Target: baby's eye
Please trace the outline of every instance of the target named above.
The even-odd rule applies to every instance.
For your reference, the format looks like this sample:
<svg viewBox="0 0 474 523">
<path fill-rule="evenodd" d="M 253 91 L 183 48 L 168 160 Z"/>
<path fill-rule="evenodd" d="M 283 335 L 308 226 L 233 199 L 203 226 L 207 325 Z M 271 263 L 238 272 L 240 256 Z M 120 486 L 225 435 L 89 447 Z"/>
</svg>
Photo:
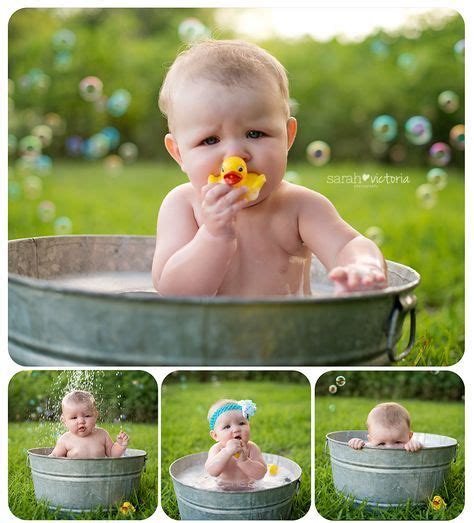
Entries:
<svg viewBox="0 0 474 523">
<path fill-rule="evenodd" d="M 382 442 L 377 445 L 379 446 L 385 446 L 385 444 L 386 443 Z"/>
<path fill-rule="evenodd" d="M 395 444 L 402 444 L 402 442 L 400 441 L 396 441 Z"/>
<path fill-rule="evenodd" d="M 222 428 L 225 430 L 226 430 L 230 428 L 230 425 L 227 425 Z"/>
<path fill-rule="evenodd" d="M 243 420 L 242 422 L 241 420 L 240 425 L 246 425 L 246 424 Z"/>
<path fill-rule="evenodd" d="M 256 130 L 249 130 L 246 137 L 254 139 L 259 138 L 264 136 L 264 133 L 260 131 Z"/>
<path fill-rule="evenodd" d="M 205 145 L 213 145 L 219 142 L 218 138 L 214 136 L 210 136 L 203 140 L 201 143 Z"/>
<path fill-rule="evenodd" d="M 75 415 L 74 417 L 70 418 L 74 420 L 74 419 L 78 419 L 77 418 Z"/>
<path fill-rule="evenodd" d="M 87 418 L 92 417 L 89 415 L 84 416 Z"/>
</svg>

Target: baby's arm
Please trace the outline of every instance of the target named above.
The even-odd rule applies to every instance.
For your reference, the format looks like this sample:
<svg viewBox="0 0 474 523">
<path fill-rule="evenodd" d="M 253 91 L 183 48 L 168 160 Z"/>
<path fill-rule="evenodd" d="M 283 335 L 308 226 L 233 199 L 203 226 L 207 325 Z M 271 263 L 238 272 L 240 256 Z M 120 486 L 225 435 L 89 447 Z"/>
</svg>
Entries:
<svg viewBox="0 0 474 523">
<path fill-rule="evenodd" d="M 129 438 L 127 434 L 121 430 L 117 436 L 117 440 L 114 444 L 108 432 L 104 430 L 105 435 L 106 455 L 108 457 L 121 457 L 127 449 L 128 443 Z"/>
<path fill-rule="evenodd" d="M 365 446 L 365 442 L 362 440 L 358 438 L 353 438 L 348 441 L 348 445 L 352 448 L 356 450 L 360 450 L 361 449 Z"/>
<path fill-rule="evenodd" d="M 234 439 L 230 439 L 224 448 L 218 443 L 216 444 L 209 450 L 208 457 L 205 464 L 205 469 L 208 474 L 214 477 L 220 476 L 224 470 L 232 456 L 240 450 L 240 440 Z"/>
<path fill-rule="evenodd" d="M 423 445 L 419 442 L 412 438 L 404 445 L 405 450 L 409 452 L 416 452 L 422 449 Z"/>
<path fill-rule="evenodd" d="M 301 188 L 301 200 L 299 216 L 299 228 L 301 239 L 321 261 L 329 271 L 328 277 L 336 282 L 336 290 L 346 290 L 350 291 L 364 289 L 372 287 L 383 287 L 386 283 L 386 264 L 382 254 L 375 243 L 361 235 L 341 218 L 330 201 L 318 193 Z"/>
<path fill-rule="evenodd" d="M 237 460 L 238 467 L 249 477 L 256 480 L 261 479 L 266 475 L 267 467 L 262 454 L 258 446 L 252 442 L 248 442 L 247 448 L 243 447 L 243 451 Z"/>
<path fill-rule="evenodd" d="M 56 445 L 53 450 L 50 454 L 50 456 L 59 457 L 67 457 L 67 453 L 66 440 L 64 433 L 57 441 Z"/>
<path fill-rule="evenodd" d="M 154 288 L 162 295 L 202 295 L 215 296 L 221 284 L 237 247 L 234 225 L 236 212 L 244 206 L 246 202 L 238 199 L 245 193 L 245 188 L 232 190 L 227 184 L 208 184 L 202 190 L 202 224 L 199 228 L 196 222 L 191 201 L 193 189 L 186 185 L 180 186 L 169 193 L 163 202 L 159 214 L 157 228 L 157 239 L 152 271 Z"/>
</svg>

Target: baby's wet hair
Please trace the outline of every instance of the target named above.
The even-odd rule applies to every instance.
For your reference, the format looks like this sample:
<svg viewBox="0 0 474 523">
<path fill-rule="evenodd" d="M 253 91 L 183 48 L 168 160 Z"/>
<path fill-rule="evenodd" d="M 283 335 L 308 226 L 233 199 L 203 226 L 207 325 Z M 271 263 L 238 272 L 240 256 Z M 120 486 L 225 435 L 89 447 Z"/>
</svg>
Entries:
<svg viewBox="0 0 474 523">
<path fill-rule="evenodd" d="M 96 411 L 96 405 L 94 396 L 90 392 L 82 390 L 73 390 L 66 394 L 63 398 L 61 403 L 62 407 L 63 407 L 69 403 L 86 403 L 90 405 Z"/>
<path fill-rule="evenodd" d="M 395 402 L 387 402 L 376 405 L 368 415 L 366 424 L 368 428 L 370 424 L 379 423 L 387 428 L 404 424 L 410 429 L 411 425 L 411 420 L 409 412 L 401 405 Z"/>
</svg>

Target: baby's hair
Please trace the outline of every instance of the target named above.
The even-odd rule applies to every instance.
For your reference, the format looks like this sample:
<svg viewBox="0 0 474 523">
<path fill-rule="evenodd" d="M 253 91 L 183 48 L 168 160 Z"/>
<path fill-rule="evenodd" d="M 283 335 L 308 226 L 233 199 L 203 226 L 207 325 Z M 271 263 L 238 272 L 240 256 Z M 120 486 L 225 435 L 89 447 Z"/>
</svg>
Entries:
<svg viewBox="0 0 474 523">
<path fill-rule="evenodd" d="M 409 430 L 411 425 L 410 413 L 404 407 L 397 403 L 393 402 L 377 404 L 369 413 L 367 419 L 367 428 L 372 423 L 376 422 L 381 424 L 385 427 L 390 427 L 395 425 L 406 424 Z"/>
<path fill-rule="evenodd" d="M 290 116 L 288 79 L 286 71 L 282 64 L 272 55 L 257 45 L 240 40 L 216 40 L 210 39 L 190 46 L 178 55 L 168 71 L 160 91 L 158 102 L 161 111 L 169 121 L 172 115 L 172 103 L 173 93 L 178 85 L 195 78 L 201 78 L 220 83 L 226 86 L 243 86 L 261 87 L 262 80 L 270 80 L 275 82 L 281 94 L 288 118 Z"/>
<path fill-rule="evenodd" d="M 209 422 L 212 416 L 216 410 L 222 406 L 231 403 L 236 404 L 239 402 L 238 401 L 231 399 L 221 399 L 212 404 L 208 412 L 207 418 L 208 422 Z"/>
<path fill-rule="evenodd" d="M 61 404 L 63 408 L 67 403 L 87 403 L 91 405 L 95 411 L 96 409 L 95 399 L 92 394 L 86 391 L 80 390 L 74 390 L 64 395 Z"/>
</svg>

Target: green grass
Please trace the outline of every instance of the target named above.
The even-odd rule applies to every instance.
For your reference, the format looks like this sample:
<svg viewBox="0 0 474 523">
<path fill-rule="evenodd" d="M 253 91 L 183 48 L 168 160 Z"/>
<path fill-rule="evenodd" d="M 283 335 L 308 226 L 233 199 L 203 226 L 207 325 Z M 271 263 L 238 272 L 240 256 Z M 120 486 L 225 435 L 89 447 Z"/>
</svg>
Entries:
<svg viewBox="0 0 474 523">
<path fill-rule="evenodd" d="M 304 185 L 325 195 L 333 202 L 343 218 L 361 232 L 374 225 L 380 227 L 384 233 L 384 241 L 381 247 L 386 258 L 411 266 L 421 274 L 422 281 L 416 292 L 418 298 L 417 317 L 417 341 L 412 353 L 404 360 L 403 365 L 450 365 L 459 361 L 464 351 L 464 183 L 462 172 L 448 169 L 449 183 L 443 191 L 439 192 L 437 205 L 430 209 L 421 208 L 415 196 L 415 188 L 426 181 L 426 169 L 398 167 L 373 164 L 331 164 L 319 169 L 303 164 L 290 165 L 289 169 L 297 171 Z M 36 214 L 39 200 L 52 200 L 56 205 L 57 216 L 69 216 L 73 223 L 73 234 L 155 234 L 156 218 L 161 201 L 171 188 L 187 180 L 178 168 L 167 163 L 139 163 L 127 167 L 120 176 L 113 178 L 106 174 L 101 163 L 78 163 L 57 161 L 52 175 L 43 178 L 43 195 L 34 201 L 22 197 L 9 203 L 9 238 L 54 235 L 53 224 L 41 222 Z M 374 188 L 356 188 L 351 184 L 328 184 L 328 176 L 359 174 L 402 175 L 409 176 L 410 184 L 381 184 Z M 22 182 L 21 174 L 12 172 L 13 180 Z"/>
<path fill-rule="evenodd" d="M 436 402 L 409 400 L 399 400 L 409 410 L 412 420 L 412 427 L 415 432 L 425 432 L 445 435 L 457 439 L 459 446 L 456 462 L 451 465 L 451 470 L 444 489 L 439 493 L 447 503 L 446 508 L 436 511 L 427 505 L 419 507 L 407 505 L 399 508 L 380 511 L 371 511 L 362 507 L 354 508 L 351 503 L 335 491 L 333 484 L 329 456 L 324 453 L 325 435 L 330 432 L 340 430 L 365 430 L 365 421 L 368 413 L 375 404 L 384 401 L 398 401 L 393 398 L 378 400 L 362 398 L 321 397 L 317 396 L 316 401 L 316 490 L 315 494 L 317 511 L 324 517 L 333 520 L 446 520 L 455 518 L 462 512 L 464 501 L 464 405 L 460 403 Z M 336 407 L 334 413 L 329 410 L 330 404 Z"/>
<path fill-rule="evenodd" d="M 251 438 L 263 452 L 274 453 L 291 459 L 300 465 L 303 471 L 300 490 L 292 506 L 291 520 L 301 518 L 309 509 L 311 497 L 310 472 L 311 402 L 309 385 L 268 382 L 260 382 L 226 381 L 213 383 L 191 383 L 183 385 L 164 385 L 162 389 L 162 427 L 161 437 L 162 473 L 161 504 L 166 513 L 174 519 L 179 519 L 177 504 L 168 470 L 170 465 L 174 460 L 189 454 L 208 451 L 214 442 L 209 435 L 209 427 L 207 421 L 207 412 L 212 403 L 221 398 L 252 399 L 257 405 L 258 410 L 251 422 Z"/>
<path fill-rule="evenodd" d="M 28 520 L 65 519 L 59 512 L 50 511 L 44 502 L 36 503 L 30 470 L 27 464 L 27 449 L 42 446 L 54 446 L 54 430 L 49 423 L 29 423 L 9 423 L 9 507 L 13 514 L 19 518 Z M 124 427 L 131 439 L 131 448 L 146 450 L 148 456 L 146 471 L 142 473 L 139 490 L 129 501 L 135 506 L 136 512 L 129 517 L 118 512 L 118 507 L 114 507 L 104 512 L 98 509 L 86 514 L 77 515 L 74 519 L 100 520 L 105 519 L 146 519 L 155 512 L 157 505 L 157 425 L 135 424 L 127 422 Z M 107 424 L 99 424 L 113 435 L 117 434 L 117 425 Z"/>
</svg>

